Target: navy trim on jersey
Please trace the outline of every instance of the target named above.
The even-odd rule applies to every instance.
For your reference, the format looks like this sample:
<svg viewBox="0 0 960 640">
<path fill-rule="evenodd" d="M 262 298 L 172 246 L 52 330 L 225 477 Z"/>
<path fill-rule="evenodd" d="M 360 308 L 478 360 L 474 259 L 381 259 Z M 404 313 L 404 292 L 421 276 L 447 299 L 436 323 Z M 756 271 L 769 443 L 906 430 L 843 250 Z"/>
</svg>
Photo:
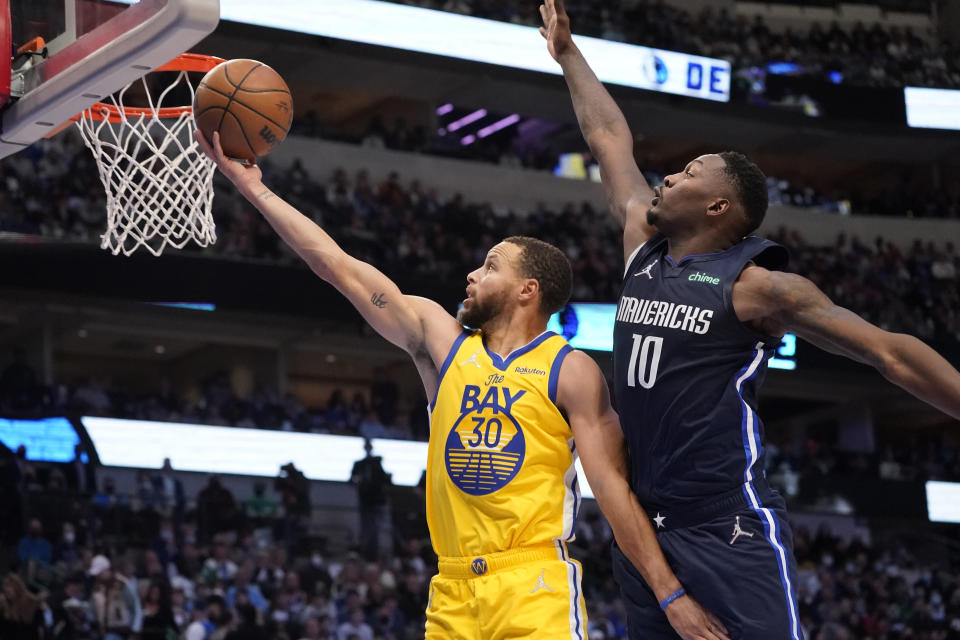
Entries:
<svg viewBox="0 0 960 640">
<path fill-rule="evenodd" d="M 538 346 L 547 339 L 557 334 L 551 331 L 546 331 L 526 345 L 510 353 L 505 360 L 498 354 L 492 352 L 486 347 L 485 337 L 483 337 L 483 346 L 493 363 L 494 367 L 505 372 L 512 362 L 519 357 L 527 353 Z"/>
<path fill-rule="evenodd" d="M 557 397 L 559 375 L 562 363 L 565 358 L 572 348 L 568 343 L 559 350 L 551 367 L 548 382 L 548 395 L 551 402 L 556 405 Z"/>
<path fill-rule="evenodd" d="M 570 560 L 563 542 L 557 541 L 557 545 L 563 562 L 573 569 L 572 575 L 572 579 L 574 590 L 574 604 L 573 602 L 575 625 L 577 636 L 580 640 L 584 640 L 581 631 L 581 624 L 579 616 L 579 582 L 577 574 L 578 569 L 576 564 Z"/>
<path fill-rule="evenodd" d="M 573 569 L 574 599 L 574 614 L 576 627 L 577 637 L 582 640 L 583 636 L 581 632 L 581 624 L 579 616 L 579 601 L 580 597 L 579 590 L 578 566 L 572 562 L 568 561 L 568 563 Z"/>
<path fill-rule="evenodd" d="M 740 245 L 739 242 L 733 246 L 721 251 L 701 254 L 690 254 L 683 257 L 678 261 L 674 261 L 672 257 L 669 254 L 665 253 L 665 259 L 670 262 L 672 266 L 677 266 L 686 260 L 693 258 L 716 256 L 720 256 L 735 249 L 738 249 Z"/>
<path fill-rule="evenodd" d="M 751 238 L 763 239 L 755 235 L 751 235 L 744 238 L 739 242 L 733 246 L 720 251 L 700 254 L 690 254 L 685 256 L 678 261 L 674 261 L 670 255 L 665 253 L 665 260 L 669 261 L 672 266 L 678 266 L 685 261 L 691 258 L 696 258 L 719 257 L 726 253 L 738 248 L 742 242 Z M 789 254 L 785 248 L 778 245 L 774 245 L 766 248 L 755 256 L 756 258 L 771 250 L 775 250 L 781 253 L 780 259 L 770 263 L 764 260 L 764 264 L 768 264 L 768 268 L 775 270 L 779 270 L 785 267 L 789 259 Z"/>
<path fill-rule="evenodd" d="M 453 359 L 463 342 L 469 336 L 473 333 L 465 330 L 463 330 L 454 342 L 449 351 L 445 359 L 439 372 L 437 387 L 434 397 L 429 406 L 431 412 L 435 405 L 443 378 Z"/>
<path fill-rule="evenodd" d="M 770 354 L 765 355 L 763 342 L 757 342 L 751 361 L 739 371 L 735 384 L 737 393 L 740 399 L 742 416 L 741 425 L 746 462 L 743 491 L 751 507 L 763 523 L 766 536 L 777 556 L 777 564 L 791 622 L 790 639 L 800 640 L 798 625 L 796 597 L 789 575 L 789 567 L 784 547 L 780 538 L 778 522 L 774 513 L 769 509 L 764 507 L 753 485 L 753 467 L 760 457 L 762 449 L 756 414 L 743 398 L 742 391 L 743 384 L 752 380 L 765 365 Z"/>
<path fill-rule="evenodd" d="M 571 491 L 574 498 L 574 503 L 571 530 L 564 540 L 572 542 L 575 538 L 575 534 L 577 523 L 581 499 L 578 487 L 578 474 L 574 474 L 571 484 Z M 571 442 L 570 448 L 573 460 L 573 464 L 575 464 L 577 455 L 575 442 Z"/>
</svg>

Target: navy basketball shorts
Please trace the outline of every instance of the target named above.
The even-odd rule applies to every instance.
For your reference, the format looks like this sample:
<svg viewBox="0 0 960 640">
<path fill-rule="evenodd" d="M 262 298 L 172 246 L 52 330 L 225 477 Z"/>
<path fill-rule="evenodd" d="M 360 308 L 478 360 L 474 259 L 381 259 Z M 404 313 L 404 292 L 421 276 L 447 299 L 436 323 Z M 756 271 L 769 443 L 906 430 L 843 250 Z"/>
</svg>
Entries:
<svg viewBox="0 0 960 640">
<path fill-rule="evenodd" d="M 703 513 L 672 513 L 667 510 L 650 513 L 659 543 L 668 562 L 687 592 L 705 608 L 721 620 L 733 640 L 802 640 L 796 597 L 797 570 L 793 552 L 793 539 L 782 498 L 774 492 L 765 492 L 755 500 L 723 499 L 712 501 L 706 519 Z M 614 544 L 613 551 L 613 567 L 628 613 L 629 639 L 634 640 L 675 640 L 680 637 L 671 627 L 654 594 L 631 563 Z"/>
</svg>

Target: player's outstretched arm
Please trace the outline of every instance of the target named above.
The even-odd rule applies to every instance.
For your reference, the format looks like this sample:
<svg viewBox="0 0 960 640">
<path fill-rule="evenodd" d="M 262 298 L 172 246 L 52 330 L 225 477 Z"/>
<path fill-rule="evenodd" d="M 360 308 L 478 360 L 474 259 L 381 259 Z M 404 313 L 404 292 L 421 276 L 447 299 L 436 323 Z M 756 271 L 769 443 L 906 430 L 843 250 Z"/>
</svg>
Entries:
<svg viewBox="0 0 960 640">
<path fill-rule="evenodd" d="M 593 154 L 599 162 L 603 182 L 612 214 L 624 229 L 624 252 L 626 257 L 657 231 L 647 223 L 646 214 L 654 194 L 636 164 L 633 152 L 633 136 L 622 112 L 592 70 L 574 42 L 570 29 L 570 22 L 562 0 L 545 0 L 539 8 L 544 25 L 539 31 L 547 41 L 549 52 L 562 67 L 582 133 Z"/>
<path fill-rule="evenodd" d="M 619 547 L 641 574 L 661 603 L 682 586 L 665 559 L 648 518 L 628 484 L 626 459 L 622 432 L 617 415 L 610 404 L 609 389 L 597 364 L 583 352 L 573 351 L 563 361 L 558 382 L 557 403 L 567 414 L 587 479 L 600 506 L 610 523 Z M 665 611 L 671 625 L 684 640 L 728 640 L 726 629 L 716 617 L 706 611 L 688 594 L 669 603 Z"/>
<path fill-rule="evenodd" d="M 219 169 L 260 212 L 279 235 L 310 267 L 316 274 L 339 290 L 352 303 L 371 326 L 386 339 L 410 353 L 424 376 L 423 360 L 428 354 L 434 363 L 442 362 L 447 350 L 461 330 L 457 321 L 434 302 L 423 298 L 403 295 L 395 283 L 376 268 L 349 255 L 322 229 L 264 185 L 260 169 L 254 165 L 248 166 L 227 158 L 220 147 L 218 133 L 209 143 L 198 130 L 195 134 L 202 149 L 217 165 Z M 424 384 L 429 387 L 430 380 L 424 378 Z"/>
<path fill-rule="evenodd" d="M 885 331 L 866 321 L 854 313 L 835 304 L 809 280 L 798 275 L 751 266 L 745 269 L 733 290 L 734 308 L 741 321 L 754 323 L 770 335 L 779 335 L 789 330 L 822 349 L 874 367 L 886 378 L 917 397 L 956 419 L 960 419 L 960 373 L 947 361 L 926 344 L 913 336 Z"/>
</svg>

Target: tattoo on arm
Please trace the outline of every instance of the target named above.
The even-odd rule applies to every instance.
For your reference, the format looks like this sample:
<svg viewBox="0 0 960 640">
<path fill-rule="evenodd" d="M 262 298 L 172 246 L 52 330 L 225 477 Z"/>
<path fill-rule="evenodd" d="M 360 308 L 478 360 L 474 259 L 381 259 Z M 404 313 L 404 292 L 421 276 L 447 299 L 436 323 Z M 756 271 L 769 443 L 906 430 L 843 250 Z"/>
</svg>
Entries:
<svg viewBox="0 0 960 640">
<path fill-rule="evenodd" d="M 260 199 L 264 200 L 268 200 L 276 196 L 272 193 L 271 193 L 269 189 L 266 189 L 256 196 Z"/>
<path fill-rule="evenodd" d="M 385 297 L 385 293 L 374 293 L 371 297 L 371 303 L 378 308 L 383 309 L 388 303 Z"/>
</svg>

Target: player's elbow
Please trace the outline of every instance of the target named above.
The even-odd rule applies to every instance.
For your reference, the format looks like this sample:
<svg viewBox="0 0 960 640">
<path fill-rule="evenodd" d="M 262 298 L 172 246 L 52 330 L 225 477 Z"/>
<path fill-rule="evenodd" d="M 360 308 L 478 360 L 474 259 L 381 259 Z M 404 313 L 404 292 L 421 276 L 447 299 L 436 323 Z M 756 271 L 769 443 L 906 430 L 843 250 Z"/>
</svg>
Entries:
<svg viewBox="0 0 960 640">
<path fill-rule="evenodd" d="M 341 252 L 337 253 L 316 249 L 307 252 L 306 261 L 313 272 L 322 279 L 331 284 L 337 284 L 342 278 L 347 268 L 347 256 Z"/>
<path fill-rule="evenodd" d="M 884 377 L 898 385 L 906 384 L 911 376 L 912 371 L 906 360 L 906 354 L 910 351 L 923 344 L 920 340 L 910 335 L 889 333 L 883 343 L 873 354 L 873 365 Z"/>
</svg>

